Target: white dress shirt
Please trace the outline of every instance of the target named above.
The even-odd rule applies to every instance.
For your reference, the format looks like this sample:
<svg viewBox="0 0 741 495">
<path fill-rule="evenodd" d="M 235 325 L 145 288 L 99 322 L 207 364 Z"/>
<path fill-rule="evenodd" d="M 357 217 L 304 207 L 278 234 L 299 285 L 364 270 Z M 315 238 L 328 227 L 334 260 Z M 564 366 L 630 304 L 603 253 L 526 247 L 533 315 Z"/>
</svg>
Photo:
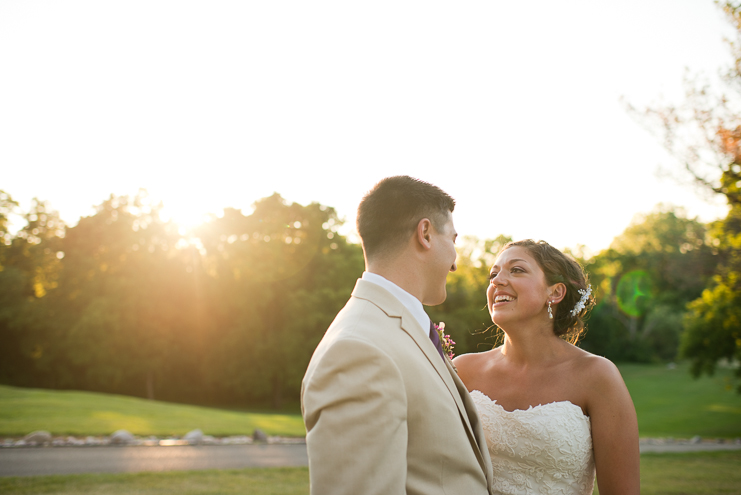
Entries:
<svg viewBox="0 0 741 495">
<path fill-rule="evenodd" d="M 380 286 L 385 289 L 398 299 L 419 323 L 422 329 L 431 336 L 430 324 L 431 320 L 424 310 L 422 304 L 417 298 L 400 287 L 382 276 L 370 272 L 364 271 L 362 275 L 362 279 Z"/>
</svg>

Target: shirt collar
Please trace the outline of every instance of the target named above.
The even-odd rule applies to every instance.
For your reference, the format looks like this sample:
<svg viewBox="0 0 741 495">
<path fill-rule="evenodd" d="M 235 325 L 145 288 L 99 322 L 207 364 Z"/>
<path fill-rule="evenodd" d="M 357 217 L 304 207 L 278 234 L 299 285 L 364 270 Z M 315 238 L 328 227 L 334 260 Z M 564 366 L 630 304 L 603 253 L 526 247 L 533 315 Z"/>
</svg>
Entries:
<svg viewBox="0 0 741 495">
<path fill-rule="evenodd" d="M 380 275 L 370 272 L 364 271 L 362 275 L 363 280 L 376 284 L 390 292 L 394 297 L 400 301 L 403 305 L 419 323 L 422 329 L 429 334 L 430 324 L 430 319 L 424 310 L 422 303 L 414 296 L 392 282 Z"/>
</svg>

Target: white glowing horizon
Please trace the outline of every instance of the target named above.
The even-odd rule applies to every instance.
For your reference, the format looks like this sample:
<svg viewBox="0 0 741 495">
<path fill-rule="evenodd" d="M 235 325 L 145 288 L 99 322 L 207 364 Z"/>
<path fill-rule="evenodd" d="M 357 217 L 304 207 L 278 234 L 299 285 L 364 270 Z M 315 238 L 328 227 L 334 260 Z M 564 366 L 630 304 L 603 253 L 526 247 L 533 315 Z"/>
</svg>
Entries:
<svg viewBox="0 0 741 495">
<path fill-rule="evenodd" d="M 657 169 L 680 170 L 658 142 L 625 113 L 620 97 L 640 106 L 662 99 L 681 103 L 684 67 L 711 75 L 731 62 L 722 37 L 732 32 L 712 0 L 627 0 L 618 7 L 582 0 L 566 3 L 541 0 L 525 4 L 476 1 L 461 5 L 381 1 L 364 5 L 335 1 L 297 2 L 103 2 L 72 0 L 65 2 L 3 2 L 0 6 L 0 133 L 1 188 L 27 209 L 33 196 L 48 201 L 70 226 L 112 194 L 133 196 L 141 187 L 164 206 L 163 214 L 188 228 L 230 206 L 248 213 L 253 202 L 277 192 L 289 202 L 318 202 L 335 208 L 346 223 L 342 232 L 352 236 L 355 210 L 363 193 L 384 176 L 408 174 L 438 185 L 456 198 L 455 225 L 461 235 L 544 239 L 561 248 L 585 245 L 593 252 L 606 248 L 637 214 L 650 212 L 659 202 L 684 207 L 689 215 L 708 222 L 728 212 L 720 197 L 707 202 L 690 187 L 657 177 Z"/>
</svg>

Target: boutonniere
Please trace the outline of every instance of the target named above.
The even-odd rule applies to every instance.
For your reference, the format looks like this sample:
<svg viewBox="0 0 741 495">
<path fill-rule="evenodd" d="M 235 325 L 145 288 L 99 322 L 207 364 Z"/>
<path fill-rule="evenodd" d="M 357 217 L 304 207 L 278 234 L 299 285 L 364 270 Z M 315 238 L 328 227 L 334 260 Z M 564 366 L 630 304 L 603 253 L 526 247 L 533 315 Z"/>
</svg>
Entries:
<svg viewBox="0 0 741 495">
<path fill-rule="evenodd" d="M 453 347 L 454 349 L 455 342 L 451 339 L 450 335 L 444 333 L 445 328 L 445 324 L 443 321 L 438 324 L 433 324 L 435 328 L 438 333 L 444 354 L 445 354 L 452 360 L 454 356 Z"/>
</svg>

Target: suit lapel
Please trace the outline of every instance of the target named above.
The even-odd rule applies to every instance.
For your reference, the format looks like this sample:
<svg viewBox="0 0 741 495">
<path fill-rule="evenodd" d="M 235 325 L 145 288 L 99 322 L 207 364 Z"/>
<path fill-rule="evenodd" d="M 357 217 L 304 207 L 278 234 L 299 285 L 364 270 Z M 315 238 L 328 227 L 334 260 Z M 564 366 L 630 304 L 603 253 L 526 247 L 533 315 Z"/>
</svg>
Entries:
<svg viewBox="0 0 741 495">
<path fill-rule="evenodd" d="M 486 473 L 487 481 L 490 481 L 490 463 L 488 468 L 481 449 L 486 447 L 485 439 L 478 434 L 481 430 L 477 414 L 472 414 L 476 424 L 472 424 L 470 413 L 475 411 L 475 406 L 471 400 L 464 385 L 457 375 L 451 363 L 447 357 L 443 360 L 426 333 L 419 331 L 419 324 L 412 316 L 405 312 L 402 317 L 402 329 L 414 340 L 445 384 L 455 402 L 478 461 L 482 469 Z"/>
<path fill-rule="evenodd" d="M 478 460 L 486 475 L 487 481 L 491 486 L 493 478 L 491 461 L 488 453 L 488 449 L 483 430 L 483 426 L 476 411 L 476 407 L 465 386 L 458 376 L 452 363 L 446 357 L 446 363 L 450 375 L 454 382 L 464 405 L 464 410 L 460 412 L 467 418 L 470 427 L 469 434 L 473 437 L 471 442 L 478 447 L 475 451 Z"/>
<path fill-rule="evenodd" d="M 401 318 L 401 329 L 410 336 L 435 370 L 439 377 L 443 380 L 457 407 L 468 437 L 479 463 L 487 478 L 487 482 L 491 484 L 491 463 L 485 459 L 481 449 L 486 449 L 486 445 L 478 418 L 475 412 L 475 407 L 464 385 L 457 375 L 451 363 L 447 357 L 443 360 L 428 335 L 429 330 L 422 329 L 417 321 L 395 297 L 383 288 L 370 282 L 359 279 L 353 292 L 353 296 L 370 301 L 379 307 L 390 317 Z"/>
</svg>

